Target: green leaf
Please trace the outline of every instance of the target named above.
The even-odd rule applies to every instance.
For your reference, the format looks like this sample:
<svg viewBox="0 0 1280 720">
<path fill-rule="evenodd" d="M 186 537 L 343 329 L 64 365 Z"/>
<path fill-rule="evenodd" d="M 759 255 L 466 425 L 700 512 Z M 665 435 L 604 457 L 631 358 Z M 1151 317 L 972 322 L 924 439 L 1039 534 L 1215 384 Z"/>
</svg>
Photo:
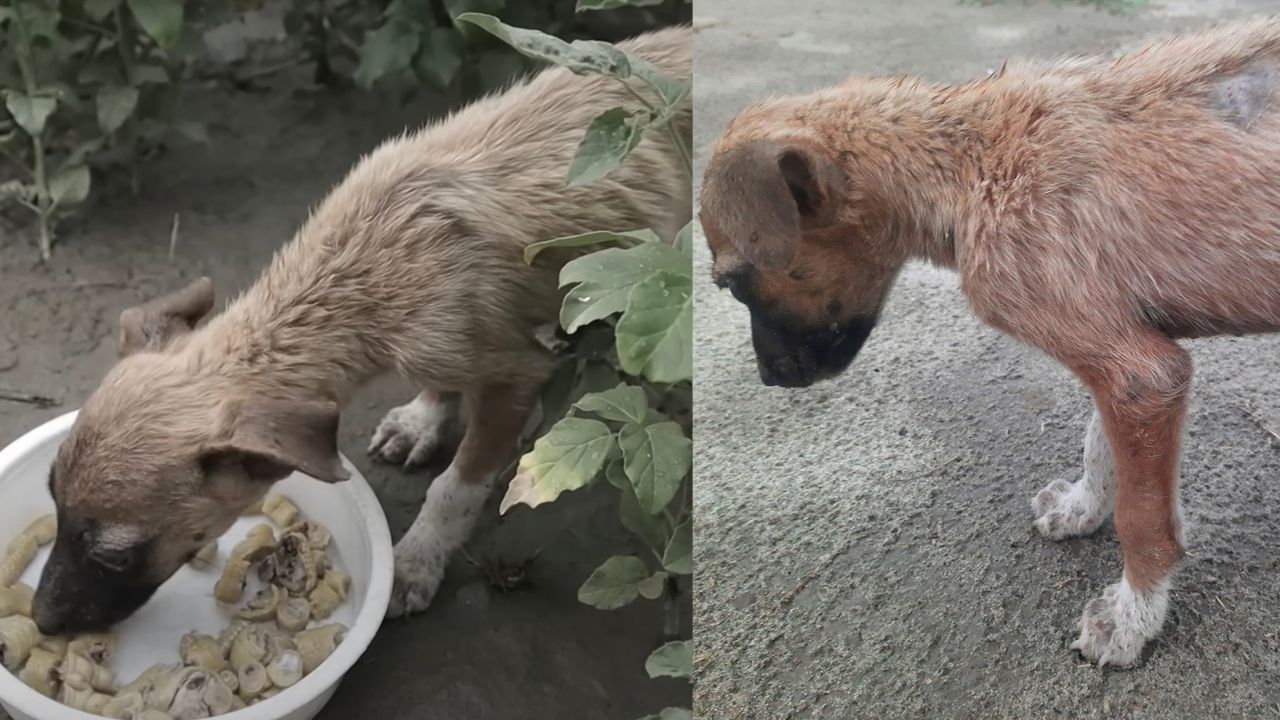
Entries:
<svg viewBox="0 0 1280 720">
<path fill-rule="evenodd" d="M 688 273 L 680 275 L 660 271 L 633 287 L 625 312 L 615 328 L 619 361 L 623 369 L 629 374 L 642 376 L 654 382 L 675 382 L 692 379 L 692 305 L 693 301 L 692 280 Z"/>
<path fill-rule="evenodd" d="M 88 196 L 91 180 L 90 170 L 87 166 L 79 165 L 62 170 L 49 181 L 49 192 L 55 206 L 61 206 L 76 205 L 84 201 Z"/>
<path fill-rule="evenodd" d="M 30 97 L 23 93 L 15 90 L 4 91 L 6 109 L 23 130 L 33 137 L 41 135 L 45 127 L 48 118 L 55 110 L 57 106 L 57 101 L 54 97 L 42 95 Z"/>
<path fill-rule="evenodd" d="M 627 424 L 619 434 L 619 444 L 623 453 L 625 472 L 632 482 L 641 508 L 652 515 L 661 512 L 677 493 L 682 479 L 691 467 L 691 443 L 678 424 L 671 420 L 647 425 Z"/>
<path fill-rule="evenodd" d="M 181 0 L 128 0 L 128 5 L 139 25 L 162 49 L 172 48 L 177 42 L 181 34 L 184 16 L 184 10 Z"/>
<path fill-rule="evenodd" d="M 651 87 L 661 100 L 663 108 L 672 109 L 678 107 L 691 91 L 691 83 L 666 77 L 653 65 L 638 58 L 631 58 L 633 74 Z"/>
<path fill-rule="evenodd" d="M 62 39 L 58 31 L 58 26 L 61 20 L 61 14 L 57 9 L 57 3 L 51 2 L 22 2 L 11 3 L 13 16 L 20 12 L 30 39 L 44 38 L 53 43 L 57 43 Z"/>
<path fill-rule="evenodd" d="M 98 123 L 103 132 L 109 134 L 114 132 L 122 126 L 135 109 L 139 98 L 139 92 L 136 88 L 129 86 L 122 86 L 104 85 L 98 89 L 96 100 Z"/>
<path fill-rule="evenodd" d="M 629 6 L 642 7 L 656 6 L 661 4 L 666 0 L 578 0 L 575 11 L 580 12 L 594 10 L 606 10 Z"/>
<path fill-rule="evenodd" d="M 615 458 L 609 462 L 605 472 L 605 476 L 607 481 L 616 488 L 621 490 L 631 488 L 631 482 L 625 472 L 624 465 L 621 458 Z"/>
<path fill-rule="evenodd" d="M 512 506 L 523 503 L 532 507 L 555 500 L 562 492 L 578 489 L 590 483 L 603 467 L 615 438 L 608 426 L 597 420 L 577 418 L 564 418 L 559 421 L 542 437 L 536 441 L 533 450 L 521 457 L 516 475 L 511 481 L 500 508 L 500 513 L 504 513 Z"/>
<path fill-rule="evenodd" d="M 474 24 L 492 34 L 526 56 L 565 67 L 578 74 L 597 73 L 625 79 L 631 76 L 630 63 L 625 53 L 608 43 L 597 41 L 576 40 L 571 43 L 539 31 L 508 26 L 493 16 L 479 13 L 465 13 L 456 17 L 456 21 Z"/>
<path fill-rule="evenodd" d="M 687 678 L 692 677 L 693 668 L 692 651 L 692 641 L 675 641 L 666 643 L 651 654 L 646 661 L 645 668 L 650 678 L 667 677 Z"/>
<path fill-rule="evenodd" d="M 646 716 L 640 720 L 693 720 L 693 716 L 690 710 L 682 708 L 668 707 L 661 711 L 659 714 Z"/>
<path fill-rule="evenodd" d="M 561 286 L 579 283 L 564 298 L 560 315 L 561 325 L 572 334 L 581 326 L 627 309 L 633 287 L 658 271 L 691 274 L 690 260 L 676 248 L 659 243 L 645 243 L 638 246 L 626 249 L 610 248 L 575 259 L 562 268 L 560 279 Z"/>
<path fill-rule="evenodd" d="M 619 489 L 619 515 L 623 526 L 640 538 L 657 553 L 662 553 L 668 542 L 667 538 L 671 531 L 664 514 L 650 514 L 641 507 L 629 478 L 626 476 L 622 461 L 612 462 L 606 471 L 606 477 L 610 483 Z"/>
<path fill-rule="evenodd" d="M 569 187 L 584 185 L 605 177 L 619 166 L 642 139 L 644 127 L 648 124 L 650 117 L 646 110 L 629 111 L 619 106 L 606 111 L 594 118 L 588 127 L 568 171 L 567 182 Z"/>
<path fill-rule="evenodd" d="M 418 54 L 414 67 L 420 78 L 442 90 L 450 88 L 462 65 L 462 39 L 453 28 L 433 28 L 427 35 L 425 41 Z"/>
<path fill-rule="evenodd" d="M 102 21 L 115 10 L 120 4 L 121 0 L 84 0 L 83 6 L 86 14 L 95 21 Z"/>
<path fill-rule="evenodd" d="M 100 151 L 105 143 L 105 138 L 100 136 L 80 143 L 74 146 L 63 161 L 61 167 L 64 168 L 71 168 L 85 163 L 85 159 L 89 156 Z"/>
<path fill-rule="evenodd" d="M 584 411 L 591 412 L 607 420 L 623 422 L 643 423 L 648 409 L 648 401 L 643 388 L 623 383 L 607 391 L 592 393 L 584 396 L 576 403 L 576 407 Z"/>
<path fill-rule="evenodd" d="M 637 588 L 640 596 L 650 600 L 657 600 L 663 593 L 668 576 L 666 572 L 658 571 L 638 584 Z"/>
<path fill-rule="evenodd" d="M 664 567 L 671 573 L 682 575 L 691 575 L 693 571 L 692 566 L 692 518 L 686 520 L 674 529 L 671 538 L 666 547 L 662 560 Z"/>
<path fill-rule="evenodd" d="M 639 230 L 622 232 L 597 231 L 562 237 L 532 243 L 525 247 L 524 256 L 525 264 L 531 264 L 536 256 L 544 250 L 554 247 L 579 247 L 610 242 L 614 242 L 629 246 L 633 245 L 635 240 L 643 242 L 658 242 L 657 234 L 648 229 Z"/>
<path fill-rule="evenodd" d="M 691 257 L 692 253 L 692 240 L 693 234 L 692 221 L 689 221 L 678 233 L 675 239 L 674 246 Z"/>
<path fill-rule="evenodd" d="M 617 609 L 633 601 L 638 597 L 641 584 L 650 578 L 650 573 L 646 565 L 640 558 L 632 556 L 613 556 L 596 569 L 578 591 L 579 602 L 604 610 Z"/>
<path fill-rule="evenodd" d="M 380 79 L 388 75 L 409 69 L 422 37 L 414 25 L 401 19 L 391 19 L 379 28 L 366 34 L 360 53 L 360 62 L 354 76 L 355 81 L 363 88 L 371 88 Z"/>
<path fill-rule="evenodd" d="M 30 201 L 33 194 L 31 186 L 17 180 L 13 180 L 0 183 L 0 203 L 15 200 Z"/>
</svg>

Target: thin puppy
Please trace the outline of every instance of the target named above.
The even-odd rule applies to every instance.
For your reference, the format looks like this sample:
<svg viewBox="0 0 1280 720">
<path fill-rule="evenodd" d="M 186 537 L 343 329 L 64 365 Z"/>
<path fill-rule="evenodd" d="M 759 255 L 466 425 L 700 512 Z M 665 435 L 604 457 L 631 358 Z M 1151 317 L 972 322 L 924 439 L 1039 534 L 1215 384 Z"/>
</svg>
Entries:
<svg viewBox="0 0 1280 720">
<path fill-rule="evenodd" d="M 396 583 L 391 615 L 423 610 L 437 588 L 450 554 L 464 542 L 499 471 L 505 466 L 554 361 L 537 332 L 558 319 L 558 268 L 570 255 L 557 251 L 528 267 L 521 253 L 530 242 L 605 228 L 651 228 L 671 239 L 691 216 L 691 190 L 679 151 L 664 134 L 650 133 L 618 171 L 586 188 L 565 188 L 566 172 L 590 119 L 608 108 L 635 102 L 614 80 L 551 69 L 417 133 L 389 141 L 362 160 L 319 207 L 250 290 L 197 331 L 192 328 L 213 307 L 213 288 L 207 280 L 123 314 L 119 361 L 85 405 L 51 469 L 50 487 L 59 509 L 58 537 L 36 594 L 35 617 L 45 634 L 75 632 L 117 623 L 142 605 L 162 582 L 280 479 L 296 470 L 329 483 L 347 478 L 335 446 L 339 409 L 365 379 L 392 368 L 422 388 L 411 408 L 417 422 L 398 422 L 404 410 L 389 415 L 375 448 L 436 446 L 439 429 L 450 414 L 460 412 L 465 434 L 450 467 L 431 484 L 421 514 L 395 549 Z M 653 63 L 665 75 L 686 80 L 691 76 L 692 32 L 686 27 L 649 33 L 622 46 Z M 691 130 L 691 109 L 687 105 L 673 122 L 686 138 Z"/>
<path fill-rule="evenodd" d="M 1073 647 L 1101 665 L 1132 666 L 1165 620 L 1172 571 L 1184 551 L 1178 495 L 1179 448 L 1193 366 L 1177 339 L 1280 330 L 1280 114 L 1273 105 L 1280 76 L 1280 20 L 1261 18 L 1159 43 L 1123 58 L 1009 66 L 993 77 L 954 87 L 907 79 L 855 79 L 810 95 L 770 99 L 732 120 L 707 166 L 700 217 L 714 256 L 714 280 L 749 306 L 760 377 L 768 385 L 803 386 L 845 370 L 870 334 L 900 267 L 917 258 L 956 270 L 977 317 L 1061 361 L 1085 383 L 1097 405 L 1085 439 L 1085 474 L 1078 483 L 1053 482 L 1035 497 L 1036 526 L 1054 539 L 1090 533 L 1113 511 L 1125 558 L 1124 576 L 1086 606 Z"/>
</svg>

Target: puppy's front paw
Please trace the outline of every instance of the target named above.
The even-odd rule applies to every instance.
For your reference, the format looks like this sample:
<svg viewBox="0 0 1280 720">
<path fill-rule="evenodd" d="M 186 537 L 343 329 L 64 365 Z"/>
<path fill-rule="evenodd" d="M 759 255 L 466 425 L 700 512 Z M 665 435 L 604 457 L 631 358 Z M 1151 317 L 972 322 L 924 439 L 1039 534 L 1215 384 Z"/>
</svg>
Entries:
<svg viewBox="0 0 1280 720">
<path fill-rule="evenodd" d="M 428 403 L 416 398 L 413 402 L 392 409 L 385 415 L 372 436 L 368 452 L 375 460 L 401 465 L 407 469 L 425 464 L 443 444 L 450 418 L 445 405 Z"/>
<path fill-rule="evenodd" d="M 1145 642 L 1157 635 L 1162 627 L 1167 608 L 1167 585 L 1161 584 L 1148 593 L 1135 593 L 1125 579 L 1106 588 L 1101 596 L 1089 601 L 1079 622 L 1080 636 L 1070 645 L 1071 649 L 1078 650 L 1086 659 L 1096 662 L 1100 667 L 1108 665 L 1120 668 L 1133 667 L 1139 663 Z"/>
<path fill-rule="evenodd" d="M 395 563 L 395 578 L 387 618 L 406 616 L 426 610 L 440 585 L 446 565 L 446 558 L 407 535 L 394 549 Z"/>
<path fill-rule="evenodd" d="M 1032 500 L 1032 507 L 1036 515 L 1035 526 L 1043 536 L 1056 540 L 1086 535 L 1096 531 L 1106 519 L 1106 512 L 1101 502 L 1084 488 L 1082 482 L 1073 484 L 1057 479 L 1041 490 Z"/>
</svg>

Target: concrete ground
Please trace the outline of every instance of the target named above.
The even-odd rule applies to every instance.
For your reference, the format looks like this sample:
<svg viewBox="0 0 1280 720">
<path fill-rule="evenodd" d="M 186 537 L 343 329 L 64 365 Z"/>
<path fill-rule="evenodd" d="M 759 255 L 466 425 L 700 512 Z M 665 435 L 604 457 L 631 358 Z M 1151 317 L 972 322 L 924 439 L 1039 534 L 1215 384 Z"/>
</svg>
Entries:
<svg viewBox="0 0 1280 720">
<path fill-rule="evenodd" d="M 177 288 L 203 273 L 213 277 L 221 303 L 245 288 L 357 158 L 385 138 L 441 115 L 458 100 L 425 94 L 409 107 L 382 101 L 365 93 L 305 90 L 306 68 L 271 79 L 261 93 L 235 92 L 194 85 L 186 89 L 183 112 L 209 121 L 212 147 L 182 146 L 142 166 L 141 192 L 135 197 L 117 175 L 104 175 L 96 203 L 80 222 L 68 224 L 48 266 L 39 265 L 27 225 L 0 217 L 0 388 L 54 397 L 58 405 L 46 409 L 0 400 L 0 447 L 49 418 L 77 408 L 115 359 L 117 320 L 122 309 Z M 549 718 L 629 720 L 691 702 L 688 682 L 650 679 L 643 668 L 648 654 L 662 643 L 662 607 L 643 601 L 618 611 L 599 611 L 577 601 L 578 587 L 607 556 L 635 552 L 631 534 L 619 525 L 614 492 L 601 486 L 536 509 L 518 508 L 499 520 L 496 495 L 468 551 L 474 559 L 519 560 L 537 553 L 524 588 L 506 594 L 492 588 L 483 573 L 461 556 L 455 558 L 434 604 L 423 616 L 388 622 L 321 715 L 319 720 L 517 720 Z M 379 495 L 396 538 L 409 526 L 439 465 L 414 474 L 371 463 L 365 453 L 369 436 L 386 409 L 411 399 L 412 388 L 389 376 L 363 389 L 343 414 L 339 448 L 357 464 Z M 175 214 L 181 221 L 172 259 L 169 244 Z"/>
<path fill-rule="evenodd" d="M 1098 670 L 1067 649 L 1084 603 L 1119 576 L 1121 554 L 1110 523 L 1093 537 L 1058 543 L 1042 540 L 1031 526 L 1030 497 L 1050 480 L 1078 478 L 1087 399 L 1076 381 L 1054 363 L 977 322 L 968 311 L 953 276 L 914 266 L 901 279 L 880 323 L 847 375 L 805 390 L 768 389 L 757 381 L 744 308 L 707 282 L 709 255 L 697 243 L 696 539 L 696 707 L 701 718 L 1143 718 L 1274 717 L 1280 715 L 1280 645 L 1276 608 L 1280 595 L 1280 519 L 1280 459 L 1266 428 L 1280 428 L 1279 338 L 1216 339 L 1189 343 L 1198 371 L 1182 473 L 1190 542 L 1164 632 L 1147 650 L 1145 666 L 1131 671 Z M 973 78 L 1015 56 L 1045 57 L 1071 51 L 1108 52 L 1133 46 L 1157 32 L 1197 27 L 1209 20 L 1280 8 L 1276 2 L 1165 2 L 1125 16 L 1045 2 L 978 5 L 945 0 L 795 0 L 697 0 L 696 130 L 699 176 L 710 145 L 729 117 L 755 97 L 817 88 L 852 74 L 920 74 L 942 82 Z"/>
</svg>

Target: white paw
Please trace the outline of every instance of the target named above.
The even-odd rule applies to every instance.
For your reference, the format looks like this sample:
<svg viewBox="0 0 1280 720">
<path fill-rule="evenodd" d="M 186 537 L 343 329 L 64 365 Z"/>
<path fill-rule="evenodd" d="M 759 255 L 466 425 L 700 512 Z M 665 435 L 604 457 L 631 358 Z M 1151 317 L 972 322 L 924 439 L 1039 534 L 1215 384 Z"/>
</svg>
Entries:
<svg viewBox="0 0 1280 720">
<path fill-rule="evenodd" d="M 375 459 L 409 468 L 425 464 L 444 443 L 451 419 L 450 406 L 444 403 L 431 403 L 418 398 L 410 403 L 394 408 L 387 413 L 374 432 L 367 452 Z"/>
<path fill-rule="evenodd" d="M 1136 593 L 1125 579 L 1106 588 L 1101 596 L 1089 601 L 1079 622 L 1080 636 L 1070 645 L 1071 649 L 1078 650 L 1086 659 L 1096 662 L 1100 667 L 1108 665 L 1125 669 L 1138 664 L 1144 644 L 1160 632 L 1167 611 L 1168 582 L 1160 583 L 1148 593 Z"/>
<path fill-rule="evenodd" d="M 1039 491 L 1032 501 L 1032 508 L 1036 515 L 1035 525 L 1039 532 L 1046 537 L 1057 540 L 1090 534 L 1099 528 L 1106 519 L 1107 510 L 1095 495 L 1084 488 L 1084 481 L 1074 484 L 1058 479 Z"/>
<path fill-rule="evenodd" d="M 444 574 L 448 558 L 436 548 L 418 538 L 407 535 L 394 548 L 395 568 L 395 578 L 387 618 L 406 616 L 426 610 L 438 589 Z"/>
</svg>

